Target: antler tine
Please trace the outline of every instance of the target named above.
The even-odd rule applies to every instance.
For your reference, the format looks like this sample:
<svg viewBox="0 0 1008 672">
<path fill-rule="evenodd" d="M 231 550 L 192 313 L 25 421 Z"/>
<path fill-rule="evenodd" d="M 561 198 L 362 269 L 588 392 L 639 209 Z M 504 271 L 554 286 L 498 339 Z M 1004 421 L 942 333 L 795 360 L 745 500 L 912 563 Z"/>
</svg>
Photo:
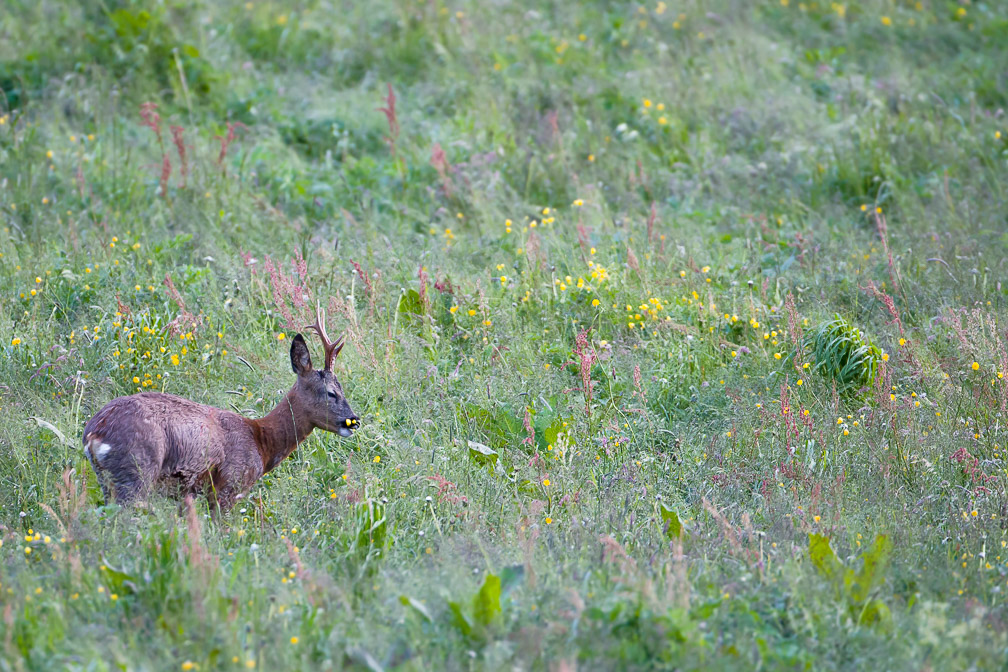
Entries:
<svg viewBox="0 0 1008 672">
<path fill-rule="evenodd" d="M 345 336 L 341 334 L 336 343 L 334 347 L 334 351 L 332 357 L 333 361 L 337 357 L 338 357 L 345 343 L 344 337 Z"/>
<path fill-rule="evenodd" d="M 324 370 L 332 370 L 332 364 L 335 358 L 342 346 L 342 336 L 336 344 L 330 340 L 326 331 L 325 322 L 325 314 L 317 300 L 316 307 L 316 319 L 315 323 L 306 327 L 308 329 L 314 330 L 322 342 L 324 351 Z"/>
</svg>

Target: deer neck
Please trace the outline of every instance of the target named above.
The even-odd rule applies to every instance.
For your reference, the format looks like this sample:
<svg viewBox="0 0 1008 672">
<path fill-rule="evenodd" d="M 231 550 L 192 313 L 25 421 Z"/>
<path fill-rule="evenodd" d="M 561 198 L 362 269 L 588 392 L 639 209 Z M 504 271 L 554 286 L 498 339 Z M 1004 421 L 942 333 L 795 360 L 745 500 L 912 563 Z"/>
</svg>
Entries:
<svg viewBox="0 0 1008 672">
<path fill-rule="evenodd" d="M 251 421 L 265 473 L 270 471 L 297 448 L 314 429 L 306 414 L 294 395 L 290 391 L 271 412 L 262 418 Z"/>
</svg>

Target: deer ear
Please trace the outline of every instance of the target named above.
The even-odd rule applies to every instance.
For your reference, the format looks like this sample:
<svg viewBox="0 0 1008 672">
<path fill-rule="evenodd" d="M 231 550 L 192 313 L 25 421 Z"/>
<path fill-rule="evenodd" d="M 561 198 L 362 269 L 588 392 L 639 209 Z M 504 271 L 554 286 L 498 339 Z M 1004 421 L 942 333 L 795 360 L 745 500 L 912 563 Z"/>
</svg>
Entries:
<svg viewBox="0 0 1008 672">
<path fill-rule="evenodd" d="M 299 332 L 292 340 L 290 352 L 291 363 L 293 372 L 299 375 L 303 375 L 309 373 L 313 370 L 310 353 L 306 343 L 302 335 Z"/>
</svg>

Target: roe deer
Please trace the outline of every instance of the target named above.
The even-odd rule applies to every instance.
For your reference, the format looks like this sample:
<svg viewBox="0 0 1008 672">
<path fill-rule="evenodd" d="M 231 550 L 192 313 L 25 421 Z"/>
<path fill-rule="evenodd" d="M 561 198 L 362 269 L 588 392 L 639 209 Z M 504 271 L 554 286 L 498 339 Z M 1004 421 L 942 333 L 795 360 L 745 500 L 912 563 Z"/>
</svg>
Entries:
<svg viewBox="0 0 1008 672">
<path fill-rule="evenodd" d="M 146 497 L 155 482 L 177 480 L 184 496 L 204 489 L 212 510 L 227 511 L 256 481 L 286 458 L 316 427 L 348 438 L 359 424 L 331 367 L 343 346 L 343 337 L 332 343 L 326 333 L 324 312 L 317 306 L 316 323 L 306 328 L 316 331 L 324 347 L 324 368 L 315 371 L 307 345 L 300 332 L 292 340 L 290 351 L 291 364 L 297 381 L 281 402 L 264 418 L 254 419 L 165 393 L 149 392 L 116 398 L 103 407 L 84 427 L 83 442 L 85 452 L 99 478 L 107 502 L 111 493 L 124 506 Z"/>
</svg>

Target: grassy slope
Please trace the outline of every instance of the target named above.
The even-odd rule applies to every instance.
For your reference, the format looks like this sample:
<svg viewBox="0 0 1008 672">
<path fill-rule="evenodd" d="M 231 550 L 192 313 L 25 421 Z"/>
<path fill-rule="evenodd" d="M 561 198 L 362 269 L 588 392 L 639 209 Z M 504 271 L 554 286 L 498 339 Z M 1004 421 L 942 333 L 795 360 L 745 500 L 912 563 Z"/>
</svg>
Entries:
<svg viewBox="0 0 1008 672">
<path fill-rule="evenodd" d="M 19 1 L 0 17 L 0 254 L 0 650 L 0 669 L 468 668 L 673 667 L 959 668 L 1003 661 L 1006 639 L 1005 340 L 1008 17 L 1000 3 L 906 2 L 789 3 L 721 0 L 652 6 L 568 3 L 513 4 L 197 2 L 79 4 Z M 159 499 L 141 513 L 106 508 L 78 444 L 82 422 L 112 397 L 152 387 L 254 415 L 267 412 L 291 383 L 286 341 L 304 315 L 285 296 L 297 254 L 307 259 L 307 292 L 330 303 L 330 321 L 350 335 L 338 371 L 365 426 L 349 441 L 318 433 L 253 491 L 253 501 L 216 524 Z M 843 395 L 796 343 L 839 311 L 887 353 L 874 387 Z M 575 338 L 586 327 L 592 384 L 588 415 Z M 145 100 L 159 104 L 164 150 L 139 115 Z M 384 114 L 386 82 L 394 88 L 399 132 L 392 143 Z M 187 156 L 185 178 L 167 125 L 180 125 Z M 868 288 L 872 281 L 895 300 L 898 322 Z M 469 439 L 497 451 L 496 465 L 471 453 Z M 829 536 L 841 569 L 809 534 Z M 682 538 L 669 533 L 666 508 L 683 521 Z M 165 276 L 197 323 L 186 325 Z M 221 161 L 228 120 L 241 124 Z M 498 600 L 487 575 L 503 576 L 506 594 Z M 162 150 L 173 168 L 161 191 Z M 887 224 L 888 257 L 874 209 Z"/>
</svg>

